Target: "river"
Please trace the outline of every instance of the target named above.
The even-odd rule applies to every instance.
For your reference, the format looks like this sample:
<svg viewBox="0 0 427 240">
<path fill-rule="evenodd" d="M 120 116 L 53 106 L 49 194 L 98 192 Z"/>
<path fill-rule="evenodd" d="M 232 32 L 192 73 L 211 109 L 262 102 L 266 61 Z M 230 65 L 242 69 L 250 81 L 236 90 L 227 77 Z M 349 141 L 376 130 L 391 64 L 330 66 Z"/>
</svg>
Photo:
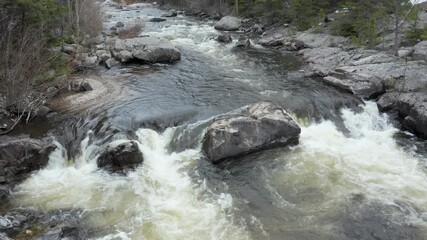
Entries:
<svg viewBox="0 0 427 240">
<path fill-rule="evenodd" d="M 98 229 L 88 234 L 87 239 L 214 239 L 284 239 L 288 240 L 319 239 L 427 239 L 427 207 L 426 142 L 394 127 L 387 117 L 379 112 L 374 102 L 365 102 L 305 76 L 299 69 L 302 63 L 293 54 L 283 54 L 254 45 L 251 49 L 237 50 L 232 45 L 222 45 L 212 39 L 220 33 L 213 29 L 214 22 L 179 15 L 164 22 L 154 23 L 147 21 L 152 17 L 160 17 L 164 12 L 149 5 L 135 4 L 118 10 L 107 3 L 103 7 L 106 13 L 111 16 L 105 26 L 106 30 L 118 22 L 145 21 L 145 29 L 143 34 L 168 38 L 181 50 L 182 60 L 175 64 L 133 65 L 99 72 L 100 78 L 113 83 L 116 87 L 107 100 L 94 103 L 83 110 L 72 112 L 78 116 L 73 122 L 59 124 L 56 137 L 58 148 L 52 153 L 47 167 L 35 173 L 18 187 L 12 196 L 12 207 L 32 207 L 47 212 L 62 209 L 81 209 L 81 220 L 88 229 Z M 209 118 L 258 101 L 273 101 L 289 111 L 302 128 L 299 145 L 260 152 L 215 166 L 204 160 L 197 138 L 188 148 L 177 149 L 172 146 L 180 130 L 193 127 Z M 143 165 L 125 175 L 111 174 L 97 168 L 96 159 L 105 143 L 119 143 L 125 139 L 136 139 L 144 156 Z"/>
</svg>

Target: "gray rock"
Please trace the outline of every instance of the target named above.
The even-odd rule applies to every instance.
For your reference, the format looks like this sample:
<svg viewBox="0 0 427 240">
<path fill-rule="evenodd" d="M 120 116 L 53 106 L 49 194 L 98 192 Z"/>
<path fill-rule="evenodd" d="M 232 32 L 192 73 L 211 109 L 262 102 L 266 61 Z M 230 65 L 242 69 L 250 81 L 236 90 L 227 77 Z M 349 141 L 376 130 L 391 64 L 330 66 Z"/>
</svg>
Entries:
<svg viewBox="0 0 427 240">
<path fill-rule="evenodd" d="M 427 138 L 427 92 L 404 93 L 394 92 L 384 94 L 377 103 L 380 111 L 384 112 L 397 111 L 401 119 L 402 124 L 405 128 L 414 133 L 422 137 Z"/>
<path fill-rule="evenodd" d="M 415 60 L 427 60 L 427 41 L 424 41 L 420 42 L 413 47 L 414 51 L 413 56 Z"/>
<path fill-rule="evenodd" d="M 304 42 L 298 40 L 292 39 L 283 43 L 284 47 L 283 48 L 287 51 L 298 51 L 304 48 L 305 48 L 305 46 Z"/>
<path fill-rule="evenodd" d="M 402 58 L 404 58 L 409 57 L 413 55 L 414 51 L 412 48 L 401 48 L 398 52 L 398 56 Z"/>
<path fill-rule="evenodd" d="M 246 48 L 250 47 L 251 43 L 250 44 L 250 39 L 244 37 L 240 37 L 235 45 L 236 48 Z"/>
<path fill-rule="evenodd" d="M 128 141 L 115 145 L 108 145 L 100 156 L 97 160 L 98 167 L 104 168 L 110 171 L 120 171 L 126 169 L 133 168 L 143 162 L 143 156 L 139 149 L 138 144 L 134 141 Z"/>
<path fill-rule="evenodd" d="M 45 106 L 40 106 L 37 110 L 36 112 L 37 116 L 45 116 L 52 112 L 52 111 L 49 107 Z"/>
<path fill-rule="evenodd" d="M 83 80 L 76 80 L 78 79 L 71 81 L 70 86 L 70 90 L 78 93 L 81 92 L 92 91 L 93 89 L 91 85 L 87 82 Z"/>
<path fill-rule="evenodd" d="M 260 39 L 258 43 L 263 46 L 270 47 L 275 47 L 284 45 L 285 38 L 284 37 L 278 38 L 273 37 L 275 36 L 271 36 L 269 37 L 265 37 Z"/>
<path fill-rule="evenodd" d="M 332 72 L 327 76 L 323 78 L 323 81 L 328 84 L 350 92 L 357 96 L 361 97 L 364 99 L 371 99 L 376 97 L 384 93 L 385 89 L 384 85 L 380 79 L 372 75 L 360 74 L 342 71 Z"/>
<path fill-rule="evenodd" d="M 86 55 L 88 56 L 85 56 L 82 62 L 82 67 L 87 68 L 91 68 L 96 66 L 99 65 L 98 58 L 97 56 L 92 56 Z"/>
<path fill-rule="evenodd" d="M 152 18 L 148 21 L 153 22 L 162 22 L 166 21 L 166 19 L 162 18 Z"/>
<path fill-rule="evenodd" d="M 170 12 L 163 14 L 162 17 L 176 17 L 178 15 L 176 11 L 170 11 Z"/>
<path fill-rule="evenodd" d="M 111 54 L 105 50 L 98 50 L 97 52 L 96 50 L 96 55 L 98 58 L 98 59 L 100 62 L 104 62 L 111 58 Z"/>
<path fill-rule="evenodd" d="M 123 39 L 118 39 L 115 43 L 112 49 L 112 53 L 115 58 L 120 61 L 124 63 L 134 60 L 140 60 L 146 62 L 152 63 L 165 62 L 174 62 L 180 60 L 181 56 L 180 51 L 167 40 L 165 39 L 154 37 L 137 37 L 139 38 Z"/>
<path fill-rule="evenodd" d="M 239 29 L 241 27 L 242 23 L 241 19 L 235 17 L 229 16 L 225 16 L 219 21 L 214 25 L 215 29 L 225 31 L 235 31 Z"/>
<path fill-rule="evenodd" d="M 56 149 L 56 147 L 49 139 L 38 140 L 29 138 L 24 136 L 18 137 L 12 137 L 2 136 L 0 139 L 0 176 L 5 184 L 6 183 L 16 182 L 22 180 L 28 176 L 32 171 L 40 169 L 46 166 L 50 153 Z"/>
<path fill-rule="evenodd" d="M 73 55 L 77 53 L 79 49 L 79 46 L 76 44 L 65 44 L 65 42 L 62 48 L 62 52 L 67 53 L 65 54 Z"/>
<path fill-rule="evenodd" d="M 105 62 L 107 68 L 109 69 L 113 68 L 113 67 L 118 65 L 119 63 L 119 62 L 112 58 L 111 58 L 106 61 Z"/>
<path fill-rule="evenodd" d="M 218 163 L 226 159 L 240 156 L 269 148 L 281 146 L 285 146 L 298 143 L 299 136 L 301 129 L 296 123 L 282 108 L 271 103 L 263 102 L 247 106 L 243 112 L 238 114 L 231 114 L 222 116 L 215 118 L 213 122 L 208 128 L 202 142 L 202 148 L 208 159 L 213 163 Z"/>
<path fill-rule="evenodd" d="M 305 46 L 312 48 L 329 47 L 338 47 L 342 45 L 347 45 L 348 43 L 348 39 L 344 37 L 333 36 L 325 34 L 314 33 L 308 32 L 301 32 L 303 33 L 298 33 L 296 39 L 303 42 Z"/>
<path fill-rule="evenodd" d="M 228 34 L 224 34 L 219 36 L 216 38 L 216 41 L 223 43 L 231 43 L 232 41 L 232 37 Z"/>
<path fill-rule="evenodd" d="M 124 23 L 122 22 L 117 22 L 115 26 L 117 28 L 124 27 Z"/>
</svg>

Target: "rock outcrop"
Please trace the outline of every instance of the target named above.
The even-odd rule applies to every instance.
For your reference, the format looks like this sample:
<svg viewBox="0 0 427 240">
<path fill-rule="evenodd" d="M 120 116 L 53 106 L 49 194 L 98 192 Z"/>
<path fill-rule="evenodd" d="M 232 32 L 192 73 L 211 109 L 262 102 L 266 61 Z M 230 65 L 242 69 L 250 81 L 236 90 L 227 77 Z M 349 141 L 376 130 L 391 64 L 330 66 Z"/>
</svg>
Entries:
<svg viewBox="0 0 427 240">
<path fill-rule="evenodd" d="M 406 93 L 392 92 L 383 95 L 377 103 L 380 110 L 384 112 L 397 111 L 399 117 L 403 126 L 404 127 L 422 137 L 427 138 L 427 92 Z"/>
<path fill-rule="evenodd" d="M 219 163 L 224 160 L 230 158 L 237 157 L 265 149 L 276 147 L 285 146 L 298 143 L 299 137 L 301 130 L 295 121 L 280 107 L 271 103 L 263 102 L 247 106 L 240 114 L 228 114 L 215 118 L 208 128 L 202 141 L 202 148 L 208 159 L 213 163 Z"/>
<path fill-rule="evenodd" d="M 56 149 L 56 146 L 47 139 L 39 140 L 23 136 L 21 137 L 10 137 L 4 136 L 0 138 L 0 184 L 6 184 L 18 182 L 24 179 L 33 171 L 38 170 L 46 166 L 48 162 L 50 153 Z"/>
<path fill-rule="evenodd" d="M 117 144 L 111 144 L 106 147 L 97 160 L 97 166 L 110 171 L 120 171 L 133 168 L 142 163 L 144 159 L 142 154 L 139 149 L 138 144 L 134 141 L 127 141 Z"/>
<path fill-rule="evenodd" d="M 221 20 L 216 23 L 214 27 L 215 27 L 215 29 L 223 31 L 235 31 L 239 29 L 241 27 L 242 23 L 241 19 L 240 19 L 236 17 L 228 16 L 224 16 L 226 17 L 221 18 Z"/>
<path fill-rule="evenodd" d="M 181 56 L 180 51 L 167 40 L 165 39 L 154 37 L 136 37 L 138 38 L 122 39 L 117 39 L 112 48 L 112 53 L 115 58 L 121 62 L 124 63 L 131 61 L 137 60 L 150 63 L 169 63 L 174 62 L 180 60 Z"/>
</svg>

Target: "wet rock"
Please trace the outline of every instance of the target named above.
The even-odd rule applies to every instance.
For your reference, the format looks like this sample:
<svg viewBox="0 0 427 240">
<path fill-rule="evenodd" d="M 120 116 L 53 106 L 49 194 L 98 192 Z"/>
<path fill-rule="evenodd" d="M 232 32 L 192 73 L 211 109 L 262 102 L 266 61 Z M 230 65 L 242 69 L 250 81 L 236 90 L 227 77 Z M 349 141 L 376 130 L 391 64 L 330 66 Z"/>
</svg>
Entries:
<svg viewBox="0 0 427 240">
<path fill-rule="evenodd" d="M 124 23 L 122 22 L 117 22 L 115 26 L 115 28 L 117 28 L 124 27 Z"/>
<path fill-rule="evenodd" d="M 422 137 L 427 138 L 427 92 L 412 92 L 407 93 L 391 92 L 383 95 L 377 103 L 380 111 L 384 112 L 388 112 L 397 111 L 403 126 L 410 131 Z"/>
<path fill-rule="evenodd" d="M 91 85 L 87 82 L 83 80 L 76 80 L 78 79 L 74 80 L 70 83 L 70 90 L 78 93 L 81 92 L 92 91 L 93 89 Z"/>
<path fill-rule="evenodd" d="M 329 75 L 323 78 L 323 81 L 328 84 L 332 85 L 341 89 L 347 90 L 355 95 L 363 98 L 364 99 L 371 99 L 380 95 L 384 93 L 385 89 L 384 85 L 381 80 L 377 77 L 370 75 L 353 73 L 351 72 L 346 72 L 338 69 L 337 71 L 329 73 Z"/>
<path fill-rule="evenodd" d="M 176 11 L 170 11 L 170 12 L 163 14 L 162 17 L 176 17 L 178 15 Z"/>
<path fill-rule="evenodd" d="M 413 47 L 414 53 L 413 51 L 413 56 L 415 60 L 423 60 L 427 61 L 427 41 L 424 41 L 420 42 Z"/>
<path fill-rule="evenodd" d="M 162 22 L 166 21 L 166 19 L 162 18 L 152 18 L 148 21 L 153 22 Z"/>
<path fill-rule="evenodd" d="M 235 45 L 236 48 L 246 48 L 250 47 L 251 43 L 250 44 L 250 39 L 246 38 L 241 36 L 238 40 L 236 44 Z"/>
<path fill-rule="evenodd" d="M 134 141 L 127 141 L 119 144 L 112 145 L 108 145 L 100 156 L 97 161 L 98 167 L 106 169 L 110 171 L 118 171 L 135 167 L 143 162 L 143 156 L 139 149 L 138 144 Z"/>
<path fill-rule="evenodd" d="M 123 39 L 118 39 L 115 43 L 112 49 L 112 53 L 115 58 L 120 61 L 124 63 L 134 60 L 138 60 L 151 63 L 166 62 L 174 62 L 180 60 L 181 56 L 180 51 L 167 40 L 165 39 L 154 37 L 137 37 L 139 38 Z"/>
<path fill-rule="evenodd" d="M 219 36 L 216 38 L 216 41 L 223 43 L 231 43 L 232 41 L 232 37 L 228 34 L 224 34 Z"/>
<path fill-rule="evenodd" d="M 282 108 L 271 103 L 262 102 L 250 105 L 245 108 L 242 113 L 225 115 L 216 118 L 208 128 L 202 142 L 202 148 L 209 160 L 213 163 L 218 163 L 228 158 L 237 157 L 250 153 L 270 148 L 281 146 L 285 146 L 298 143 L 299 136 L 301 129 L 296 123 Z"/>
<path fill-rule="evenodd" d="M 2 183 L 10 183 L 22 180 L 28 176 L 33 171 L 43 168 L 47 164 L 50 153 L 56 149 L 56 146 L 48 139 L 38 140 L 23 136 L 17 137 L 12 137 L 2 136 L 0 139 L 0 176 Z"/>
<path fill-rule="evenodd" d="M 119 62 L 112 58 L 111 58 L 105 61 L 105 63 L 107 68 L 109 69 L 113 68 L 113 67 L 118 65 L 119 63 Z"/>
<path fill-rule="evenodd" d="M 215 29 L 225 31 L 235 31 L 239 29 L 242 24 L 242 23 L 241 19 L 235 17 L 229 16 L 225 16 L 219 21 L 214 25 Z"/>
</svg>

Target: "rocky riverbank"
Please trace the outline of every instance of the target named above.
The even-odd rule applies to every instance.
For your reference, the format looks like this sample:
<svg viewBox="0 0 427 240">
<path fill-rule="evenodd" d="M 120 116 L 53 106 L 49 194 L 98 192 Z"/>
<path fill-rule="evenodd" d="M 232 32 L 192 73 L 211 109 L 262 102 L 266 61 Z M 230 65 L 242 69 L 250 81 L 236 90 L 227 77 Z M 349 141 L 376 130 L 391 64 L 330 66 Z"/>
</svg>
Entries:
<svg viewBox="0 0 427 240">
<path fill-rule="evenodd" d="M 401 47 L 398 57 L 389 52 L 376 49 L 368 49 L 356 46 L 347 38 L 328 34 L 328 27 L 315 28 L 302 32 L 298 32 L 291 26 L 273 26 L 263 25 L 258 21 L 251 19 L 241 19 L 233 17 L 224 17 L 215 27 L 220 30 L 228 31 L 236 31 L 241 35 L 240 39 L 251 39 L 251 42 L 286 53 L 293 52 L 306 63 L 300 71 L 305 74 L 333 87 L 349 92 L 363 99 L 378 101 L 380 110 L 389 113 L 401 123 L 401 127 L 421 137 L 427 137 L 427 132 L 425 128 L 427 124 L 427 81 L 425 77 L 427 73 L 427 42 L 420 42 L 411 47 Z M 221 34 L 219 40 L 225 38 Z"/>
</svg>

